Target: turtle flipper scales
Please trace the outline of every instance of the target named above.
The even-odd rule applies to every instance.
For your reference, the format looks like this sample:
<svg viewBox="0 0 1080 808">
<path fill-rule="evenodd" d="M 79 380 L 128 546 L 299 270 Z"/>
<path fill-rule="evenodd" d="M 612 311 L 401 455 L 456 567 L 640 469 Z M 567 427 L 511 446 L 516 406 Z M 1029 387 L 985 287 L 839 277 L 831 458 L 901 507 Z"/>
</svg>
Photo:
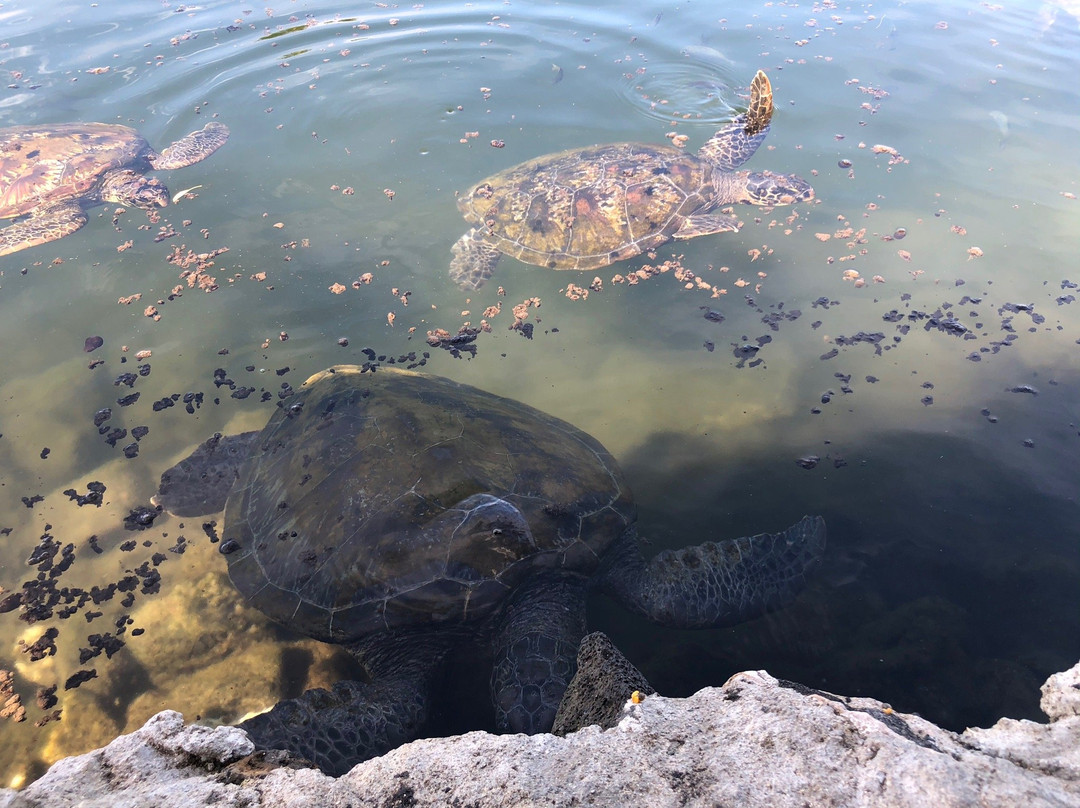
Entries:
<svg viewBox="0 0 1080 808">
<path fill-rule="evenodd" d="M 466 290 L 478 290 L 492 274 L 502 254 L 497 249 L 485 240 L 477 228 L 473 228 L 461 237 L 452 247 L 453 258 L 450 265 L 450 277 L 457 285 Z"/>
<path fill-rule="evenodd" d="M 78 202 L 70 202 L 35 211 L 30 217 L 16 222 L 0 230 L 0 256 L 7 255 L 31 247 L 55 241 L 76 231 L 86 224 L 87 217 Z"/>
<path fill-rule="evenodd" d="M 297 698 L 281 701 L 269 711 L 241 722 L 238 726 L 246 731 L 258 749 L 283 749 L 297 754 L 313 762 L 325 773 L 336 776 L 347 773 L 356 764 L 379 755 L 418 737 L 426 719 L 426 696 L 418 687 L 418 682 L 410 678 L 390 678 L 370 685 L 348 680 L 336 683 L 330 691 L 321 688 L 307 691 Z"/>
<path fill-rule="evenodd" d="M 749 107 L 745 115 L 745 131 L 748 136 L 753 136 L 765 130 L 769 125 L 774 108 L 773 92 L 770 81 L 763 71 L 758 70 L 751 84 L 751 95 Z"/>
<path fill-rule="evenodd" d="M 733 170 L 747 161 L 757 150 L 767 135 L 774 107 L 772 88 L 767 76 L 759 70 L 750 85 L 751 94 L 749 106 L 746 113 L 740 115 L 710 138 L 699 151 L 700 157 L 723 170 Z"/>
<path fill-rule="evenodd" d="M 642 559 L 635 538 L 628 533 L 622 546 L 609 554 L 599 587 L 615 597 L 626 607 L 657 623 L 680 628 L 702 628 L 723 627 L 740 623 L 790 603 L 803 588 L 808 574 L 817 566 L 824 551 L 826 536 L 824 519 L 807 516 L 781 533 L 758 535 L 663 551 L 647 562 Z"/>
<path fill-rule="evenodd" d="M 502 732 L 533 734 L 550 731 L 565 691 L 575 673 L 578 646 L 585 631 L 585 581 L 575 576 L 560 575 L 540 575 L 519 587 L 505 611 L 494 641 L 495 654 L 491 680 L 491 693 L 496 713 L 496 727 Z"/>
<path fill-rule="evenodd" d="M 187 135 L 174 143 L 159 154 L 150 154 L 149 160 L 154 169 L 169 170 L 189 166 L 206 158 L 226 143 L 230 132 L 226 125 L 212 120 L 201 129 Z"/>
</svg>

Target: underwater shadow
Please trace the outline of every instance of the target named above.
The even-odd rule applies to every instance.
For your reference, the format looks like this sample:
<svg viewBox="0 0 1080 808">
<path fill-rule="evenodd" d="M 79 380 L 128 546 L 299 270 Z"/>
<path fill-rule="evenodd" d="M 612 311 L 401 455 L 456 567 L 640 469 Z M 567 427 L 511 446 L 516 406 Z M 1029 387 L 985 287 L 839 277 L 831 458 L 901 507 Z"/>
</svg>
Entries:
<svg viewBox="0 0 1080 808">
<path fill-rule="evenodd" d="M 641 534 L 654 542 L 645 552 L 701 541 L 780 529 L 806 513 L 822 514 L 830 530 L 825 558 L 803 595 L 785 609 L 728 630 L 672 631 L 630 620 L 613 604 L 598 596 L 590 602 L 590 627 L 606 632 L 663 695 L 686 696 L 705 686 L 719 685 L 738 670 L 766 669 L 773 675 L 845 695 L 876 697 L 954 730 L 989 725 L 1003 716 L 1044 720 L 1038 705 L 1039 687 L 1048 675 L 1071 666 L 1080 656 L 1080 544 L 1077 540 L 1076 500 L 1040 491 L 1039 481 L 1009 471 L 980 443 L 953 435 L 892 431 L 870 436 L 859 448 L 860 457 L 834 464 L 829 456 L 809 471 L 793 462 L 802 449 L 771 445 L 754 454 L 726 454 L 685 434 L 654 434 L 621 461 L 641 510 Z"/>
</svg>

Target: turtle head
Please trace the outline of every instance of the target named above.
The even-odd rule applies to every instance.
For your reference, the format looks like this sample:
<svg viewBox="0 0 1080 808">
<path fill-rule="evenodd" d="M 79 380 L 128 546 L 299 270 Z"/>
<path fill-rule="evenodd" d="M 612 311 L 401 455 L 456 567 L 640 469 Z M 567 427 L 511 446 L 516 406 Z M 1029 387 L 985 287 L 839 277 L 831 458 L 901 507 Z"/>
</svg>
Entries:
<svg viewBox="0 0 1080 808">
<path fill-rule="evenodd" d="M 202 444 L 186 458 L 162 474 L 158 492 L 151 500 L 155 506 L 161 506 L 176 516 L 188 517 L 211 514 L 224 509 L 228 495 L 257 439 L 259 432 L 253 431 L 231 436 L 223 436 L 219 432 Z"/>
<path fill-rule="evenodd" d="M 742 198 L 737 201 L 762 206 L 787 205 L 802 201 L 808 201 L 814 199 L 814 191 L 808 182 L 795 174 L 784 174 L 766 171 L 747 173 Z"/>
<path fill-rule="evenodd" d="M 130 169 L 110 172 L 105 178 L 101 190 L 101 198 L 107 202 L 137 207 L 146 210 L 167 206 L 169 202 L 169 194 L 167 189 L 157 178 L 150 178 Z"/>
</svg>

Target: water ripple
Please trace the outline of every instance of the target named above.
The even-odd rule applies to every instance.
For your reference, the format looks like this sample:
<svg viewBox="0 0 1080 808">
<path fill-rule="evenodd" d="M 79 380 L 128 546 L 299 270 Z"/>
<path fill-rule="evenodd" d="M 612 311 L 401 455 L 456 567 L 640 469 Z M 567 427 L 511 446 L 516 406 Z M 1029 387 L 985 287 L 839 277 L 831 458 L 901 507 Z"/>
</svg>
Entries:
<svg viewBox="0 0 1080 808">
<path fill-rule="evenodd" d="M 743 93 L 750 77 L 739 74 L 732 62 L 719 51 L 703 46 L 688 46 L 679 53 L 656 61 L 642 62 L 623 73 L 619 88 L 621 97 L 637 112 L 651 118 L 667 121 L 688 120 L 698 122 L 719 123 L 729 120 L 742 102 L 737 93 Z"/>
</svg>

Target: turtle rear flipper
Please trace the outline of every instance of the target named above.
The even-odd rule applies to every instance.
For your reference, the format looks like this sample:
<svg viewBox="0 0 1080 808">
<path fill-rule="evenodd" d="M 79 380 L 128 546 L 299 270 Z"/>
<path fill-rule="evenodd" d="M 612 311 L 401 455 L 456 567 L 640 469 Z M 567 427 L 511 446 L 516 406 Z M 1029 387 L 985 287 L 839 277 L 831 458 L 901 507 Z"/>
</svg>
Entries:
<svg viewBox="0 0 1080 808">
<path fill-rule="evenodd" d="M 28 218 L 14 223 L 0 230 L 0 256 L 7 255 L 31 247 L 54 241 L 75 232 L 86 224 L 88 218 L 78 203 L 70 203 L 51 207 L 37 211 Z"/>
<path fill-rule="evenodd" d="M 208 157 L 226 142 L 230 134 L 227 126 L 219 122 L 213 121 L 208 123 L 201 129 L 187 135 L 174 143 L 159 154 L 151 154 L 148 159 L 153 168 L 159 170 L 169 170 L 189 166 Z"/>
<path fill-rule="evenodd" d="M 645 563 L 633 535 L 623 538 L 624 545 L 610 554 L 599 584 L 601 590 L 613 595 L 627 608 L 657 623 L 679 628 L 709 628 L 730 626 L 750 619 L 790 603 L 805 585 L 807 575 L 816 567 L 824 551 L 826 536 L 824 519 L 807 516 L 785 531 L 773 534 L 762 534 L 664 551 Z"/>
<path fill-rule="evenodd" d="M 462 236 L 452 247 L 453 258 L 450 267 L 450 278 L 460 287 L 467 290 L 477 290 L 490 278 L 501 256 L 500 252 L 493 246 L 484 240 L 478 229 L 474 228 Z"/>
<path fill-rule="evenodd" d="M 158 493 L 151 500 L 177 516 L 191 517 L 216 513 L 224 508 L 227 497 L 252 446 L 260 433 L 254 431 L 225 437 L 218 433 L 203 443 L 190 455 L 162 474 Z"/>
</svg>

